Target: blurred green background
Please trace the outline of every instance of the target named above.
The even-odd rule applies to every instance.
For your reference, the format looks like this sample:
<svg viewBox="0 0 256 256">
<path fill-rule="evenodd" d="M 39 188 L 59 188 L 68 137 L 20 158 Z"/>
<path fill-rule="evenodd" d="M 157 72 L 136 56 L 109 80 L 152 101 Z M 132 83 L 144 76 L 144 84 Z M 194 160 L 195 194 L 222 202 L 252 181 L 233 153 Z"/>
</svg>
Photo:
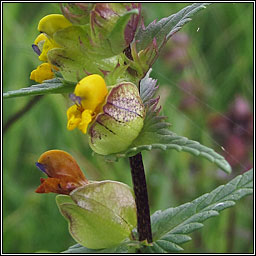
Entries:
<svg viewBox="0 0 256 256">
<path fill-rule="evenodd" d="M 151 212 L 187 202 L 215 188 L 248 169 L 252 163 L 251 126 L 244 121 L 240 123 L 230 113 L 237 96 L 242 97 L 251 114 L 253 106 L 253 3 L 216 3 L 201 12 L 168 42 L 160 57 L 154 65 L 152 75 L 159 82 L 162 108 L 162 114 L 167 116 L 173 131 L 210 147 L 236 161 L 232 175 L 225 175 L 213 164 L 203 159 L 172 150 L 163 152 L 157 150 L 143 153 L 149 193 Z M 39 194 L 33 193 L 43 176 L 34 165 L 41 153 L 51 149 L 62 149 L 72 154 L 77 160 L 88 179 L 95 180 L 111 179 L 121 181 L 131 185 L 131 178 L 127 159 L 122 159 L 115 163 L 104 162 L 103 158 L 93 156 L 86 137 L 78 130 L 70 132 L 66 128 L 66 112 L 69 101 L 61 95 L 46 95 L 34 107 L 4 133 L 3 138 L 3 253 L 61 252 L 75 243 L 67 231 L 67 223 L 58 211 L 55 201 L 55 194 Z M 37 23 L 45 15 L 52 13 L 61 13 L 58 4 L 48 3 L 3 3 L 3 92 L 33 85 L 29 78 L 30 72 L 40 63 L 31 46 L 37 35 Z M 253 251 L 253 210 L 252 195 L 237 203 L 235 207 L 223 211 L 219 216 L 206 221 L 204 228 L 192 234 L 193 240 L 184 244 L 185 253 L 248 253 Z M 183 3 L 143 3 L 142 9 L 145 25 L 176 12 L 189 4 Z M 3 100 L 3 124 L 29 101 L 32 97 L 22 97 Z M 244 158 L 236 158 L 236 143 L 226 144 L 230 137 L 234 127 L 240 128 L 242 135 L 247 139 L 244 143 Z M 229 123 L 230 132 L 216 137 L 210 120 L 212 116 L 219 116 L 223 124 Z M 225 153 L 220 147 L 225 146 Z"/>
</svg>

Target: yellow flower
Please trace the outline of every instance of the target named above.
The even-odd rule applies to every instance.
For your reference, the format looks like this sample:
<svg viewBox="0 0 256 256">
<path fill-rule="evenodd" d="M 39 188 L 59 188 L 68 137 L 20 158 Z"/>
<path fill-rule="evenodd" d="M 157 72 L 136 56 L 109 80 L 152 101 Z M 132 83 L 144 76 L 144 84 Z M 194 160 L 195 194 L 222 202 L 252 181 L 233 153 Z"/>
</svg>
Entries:
<svg viewBox="0 0 256 256">
<path fill-rule="evenodd" d="M 52 14 L 46 16 L 41 19 L 38 25 L 38 29 L 42 34 L 38 36 L 39 37 L 35 40 L 34 44 L 37 45 L 42 41 L 44 41 L 42 50 L 40 51 L 42 52 L 39 58 L 42 61 L 48 61 L 47 55 L 48 51 L 54 48 L 60 48 L 61 46 L 56 43 L 52 38 L 54 33 L 58 31 L 59 30 L 72 26 L 72 23 L 67 20 L 63 15 L 59 14 Z M 43 35 L 45 36 L 40 36 Z"/>
<path fill-rule="evenodd" d="M 48 39 L 46 35 L 42 33 L 38 35 L 34 42 L 34 45 L 38 46 L 39 50 L 42 51 L 42 46 L 44 42 Z"/>
<path fill-rule="evenodd" d="M 74 92 L 71 96 L 72 100 L 76 103 L 67 110 L 67 120 L 68 118 L 67 129 L 72 130 L 76 128 L 76 127 L 80 129 L 83 133 L 86 133 L 88 125 L 90 124 L 101 110 L 104 103 L 105 98 L 108 92 L 104 79 L 99 75 L 93 74 L 95 75 L 90 75 L 84 78 L 77 84 Z"/>
<path fill-rule="evenodd" d="M 52 38 L 54 33 L 59 30 L 72 26 L 72 23 L 63 16 L 64 15 L 58 14 L 51 14 L 46 16 L 41 19 L 38 25 L 38 30 L 41 32 L 45 33 Z"/>
<path fill-rule="evenodd" d="M 39 56 L 39 60 L 44 62 L 48 62 L 48 58 L 47 55 L 50 50 L 54 48 L 61 48 L 52 38 L 54 33 L 59 30 L 73 25 L 62 15 L 58 14 L 52 14 L 48 15 L 41 19 L 38 25 L 38 30 L 42 33 L 36 38 L 32 47 Z M 37 82 L 42 83 L 44 80 L 51 79 L 54 77 L 53 69 L 58 70 L 58 68 L 49 63 L 43 63 L 31 72 L 30 79 L 31 79 Z"/>
<path fill-rule="evenodd" d="M 48 51 L 49 51 L 54 48 L 60 48 L 61 46 L 59 45 L 53 40 L 49 38 L 44 34 L 42 33 L 35 39 L 34 44 L 38 49 L 40 54 L 39 56 L 39 60 L 46 62 L 48 61 L 48 59 L 47 55 Z"/>
<path fill-rule="evenodd" d="M 58 70 L 58 68 L 49 63 L 47 55 L 48 51 L 52 49 L 53 48 L 59 47 L 54 41 L 50 39 L 44 34 L 40 34 L 35 40 L 33 46 L 32 45 L 33 48 L 39 56 L 39 60 L 46 62 L 48 62 L 40 65 L 34 70 L 31 72 L 30 79 L 35 81 L 41 84 L 44 80 L 51 79 L 54 77 L 53 69 Z"/>
<path fill-rule="evenodd" d="M 40 65 L 36 68 L 36 69 L 32 71 L 30 75 L 30 79 L 35 81 L 39 83 L 41 83 L 45 80 L 52 79 L 54 76 L 54 74 L 52 70 L 52 65 L 48 63 L 44 63 Z"/>
</svg>

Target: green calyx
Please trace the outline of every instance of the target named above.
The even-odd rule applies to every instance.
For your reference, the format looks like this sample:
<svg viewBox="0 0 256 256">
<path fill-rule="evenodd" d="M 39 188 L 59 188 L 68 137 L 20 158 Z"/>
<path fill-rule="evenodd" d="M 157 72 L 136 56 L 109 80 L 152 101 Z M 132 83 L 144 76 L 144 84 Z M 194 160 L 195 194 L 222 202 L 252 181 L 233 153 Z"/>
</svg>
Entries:
<svg viewBox="0 0 256 256">
<path fill-rule="evenodd" d="M 138 89 L 133 83 L 126 82 L 118 85 L 113 88 L 108 95 L 104 105 L 103 110 L 96 118 L 90 127 L 89 132 L 89 145 L 95 152 L 102 155 L 106 155 L 121 152 L 129 147 L 139 134 L 143 126 L 145 115 L 145 108 L 140 97 Z"/>
<path fill-rule="evenodd" d="M 112 181 L 103 181 L 99 182 L 93 182 L 87 185 L 78 188 L 70 193 L 70 196 L 60 195 L 56 197 L 57 204 L 62 215 L 66 218 L 69 223 L 69 231 L 73 238 L 80 244 L 88 248 L 94 249 L 107 248 L 118 244 L 127 238 L 131 236 L 132 229 L 136 227 L 137 222 L 136 215 L 136 207 L 133 195 L 130 187 L 123 183 Z"/>
<path fill-rule="evenodd" d="M 94 6 L 94 4 L 90 3 L 60 3 L 61 10 L 64 16 L 71 22 L 75 24 L 82 25 L 88 24 L 90 20 L 90 12 Z"/>
<path fill-rule="evenodd" d="M 140 15 L 140 4 L 114 3 L 99 3 L 83 6 L 84 5 L 64 4 L 61 5 L 63 13 L 67 19 L 72 22 L 72 26 L 59 30 L 49 36 L 60 46 L 53 49 L 48 52 L 48 58 L 51 64 L 59 68 L 64 79 L 71 82 L 77 82 L 86 76 L 92 74 L 98 74 L 103 76 L 108 80 L 115 83 L 120 80 L 133 81 L 130 77 L 130 73 L 126 70 L 129 65 L 126 60 L 125 56 L 123 52 L 129 45 L 133 39 L 138 23 Z M 86 13 L 87 20 L 84 20 L 83 15 Z M 77 17 L 82 18 L 81 22 L 77 21 Z M 119 72 L 121 70 L 125 72 Z"/>
</svg>

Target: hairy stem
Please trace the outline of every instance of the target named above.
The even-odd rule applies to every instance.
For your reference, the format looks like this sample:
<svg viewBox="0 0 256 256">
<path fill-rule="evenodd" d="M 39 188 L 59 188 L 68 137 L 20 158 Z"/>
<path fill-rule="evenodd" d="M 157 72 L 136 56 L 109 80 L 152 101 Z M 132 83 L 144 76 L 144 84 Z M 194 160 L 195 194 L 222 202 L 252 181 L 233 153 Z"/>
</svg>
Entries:
<svg viewBox="0 0 256 256">
<path fill-rule="evenodd" d="M 152 236 L 150 218 L 150 212 L 148 200 L 148 197 L 146 181 L 142 157 L 141 153 L 138 153 L 138 154 L 129 158 L 131 170 L 133 184 L 135 196 L 135 200 L 137 209 L 137 228 L 139 236 L 139 241 L 142 241 L 147 240 L 150 244 L 152 241 Z"/>
</svg>

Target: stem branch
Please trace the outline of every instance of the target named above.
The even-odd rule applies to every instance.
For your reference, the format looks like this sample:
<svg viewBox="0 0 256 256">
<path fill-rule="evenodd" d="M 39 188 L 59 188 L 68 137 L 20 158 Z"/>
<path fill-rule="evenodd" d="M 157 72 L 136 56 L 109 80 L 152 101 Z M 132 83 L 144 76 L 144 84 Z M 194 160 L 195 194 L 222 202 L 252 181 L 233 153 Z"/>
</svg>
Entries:
<svg viewBox="0 0 256 256">
<path fill-rule="evenodd" d="M 150 218 L 150 212 L 148 200 L 148 197 L 146 181 L 142 157 L 141 153 L 138 153 L 138 154 L 129 158 L 131 170 L 133 184 L 135 196 L 135 200 L 137 209 L 137 228 L 139 236 L 139 241 L 142 241 L 147 240 L 149 244 L 150 243 L 152 242 L 152 236 Z"/>
<path fill-rule="evenodd" d="M 40 95 L 33 97 L 24 107 L 8 119 L 4 125 L 3 126 L 3 134 L 17 121 L 26 113 L 37 103 L 39 102 L 39 101 L 43 96 L 44 95 Z"/>
</svg>

